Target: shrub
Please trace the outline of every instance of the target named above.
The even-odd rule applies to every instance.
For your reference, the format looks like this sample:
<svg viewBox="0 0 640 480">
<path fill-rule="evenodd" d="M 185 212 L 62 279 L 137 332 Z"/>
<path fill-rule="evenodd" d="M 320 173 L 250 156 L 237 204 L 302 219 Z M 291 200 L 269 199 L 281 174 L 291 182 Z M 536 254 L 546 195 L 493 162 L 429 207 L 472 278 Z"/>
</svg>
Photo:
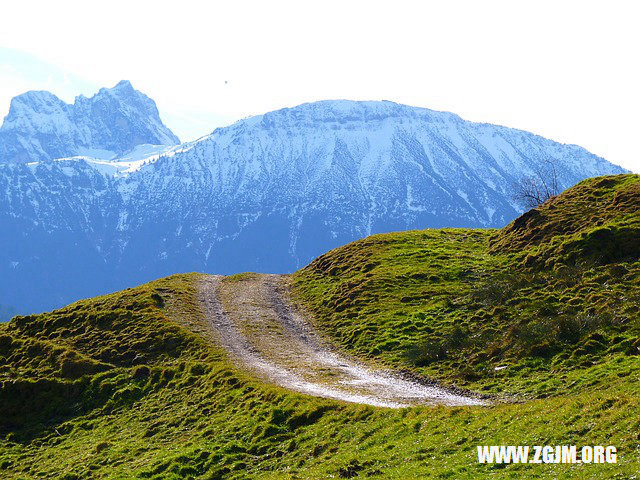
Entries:
<svg viewBox="0 0 640 480">
<path fill-rule="evenodd" d="M 471 342 L 469 330 L 458 325 L 456 325 L 451 331 L 445 334 L 440 339 L 427 339 L 420 343 L 411 347 L 406 351 L 405 356 L 408 360 L 417 366 L 426 366 L 434 362 L 446 359 L 450 350 L 463 348 L 470 345 Z"/>
<path fill-rule="evenodd" d="M 96 361 L 78 354 L 72 351 L 65 351 L 60 357 L 60 371 L 62 375 L 67 378 L 78 378 L 87 375 L 93 374 L 108 369 L 108 365 Z"/>
<path fill-rule="evenodd" d="M 156 292 L 155 292 L 151 294 L 151 298 L 155 305 L 160 308 L 164 307 L 165 303 L 165 302 L 162 296 Z"/>
<path fill-rule="evenodd" d="M 140 380 L 148 377 L 150 373 L 150 370 L 148 366 L 144 365 L 140 365 L 135 367 L 132 373 L 132 378 Z"/>
</svg>

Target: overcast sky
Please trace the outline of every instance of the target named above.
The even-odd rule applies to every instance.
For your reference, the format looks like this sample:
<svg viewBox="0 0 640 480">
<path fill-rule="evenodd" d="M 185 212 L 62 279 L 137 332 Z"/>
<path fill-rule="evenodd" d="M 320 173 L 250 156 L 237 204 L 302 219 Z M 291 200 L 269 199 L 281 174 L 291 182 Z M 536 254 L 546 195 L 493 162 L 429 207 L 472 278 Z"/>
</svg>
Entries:
<svg viewBox="0 0 640 480">
<path fill-rule="evenodd" d="M 7 114 L 10 98 L 29 89 L 48 89 L 68 102 L 81 93 L 92 96 L 101 86 L 112 86 L 124 78 L 155 100 L 166 123 L 184 140 L 191 140 L 240 118 L 319 99 L 383 99 L 457 113 L 466 119 L 494 123 L 528 130 L 565 143 L 575 143 L 633 171 L 640 172 L 639 122 L 640 102 L 640 9 L 635 1 L 439 1 L 435 2 L 324 0 L 320 2 L 240 1 L 213 2 L 77 1 L 38 1 L 4 2 L 0 22 L 0 116 Z"/>
</svg>

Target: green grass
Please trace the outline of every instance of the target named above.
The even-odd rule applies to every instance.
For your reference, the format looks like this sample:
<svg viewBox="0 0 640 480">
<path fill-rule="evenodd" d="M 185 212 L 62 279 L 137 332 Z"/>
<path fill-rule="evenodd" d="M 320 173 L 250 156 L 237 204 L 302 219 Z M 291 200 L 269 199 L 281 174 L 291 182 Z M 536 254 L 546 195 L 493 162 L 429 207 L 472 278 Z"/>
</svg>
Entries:
<svg viewBox="0 0 640 480">
<path fill-rule="evenodd" d="M 76 303 L 53 313 L 16 318 L 0 327 L 0 478 L 152 478 L 156 479 L 273 478 L 632 478 L 640 468 L 639 261 L 632 244 L 619 255 L 599 255 L 597 242 L 580 242 L 598 228 L 634 223 L 634 209 L 625 192 L 640 183 L 637 175 L 585 182 L 553 202 L 565 202 L 561 212 L 551 203 L 539 208 L 539 215 L 557 226 L 551 228 L 543 221 L 516 229 L 514 224 L 500 231 L 464 230 L 421 231 L 378 235 L 327 253 L 293 276 L 296 299 L 314 312 L 318 327 L 345 349 L 370 359 L 512 400 L 484 408 L 425 407 L 391 410 L 347 404 L 300 395 L 255 381 L 230 363 L 210 340 L 210 330 L 197 303 L 197 274 L 177 275 L 118 293 Z M 528 445 L 617 445 L 618 465 L 477 465 L 476 446 L 487 444 Z M 588 215 L 586 198 L 601 198 L 603 203 Z M 623 230 L 610 228 L 614 241 L 626 246 Z"/>
<path fill-rule="evenodd" d="M 253 381 L 227 363 L 221 354 L 194 331 L 206 329 L 195 301 L 194 276 L 176 276 L 113 295 L 79 303 L 57 312 L 16 320 L 3 327 L 4 335 L 12 335 L 12 347 L 3 347 L 2 354 L 21 369 L 17 376 L 5 373 L 0 404 L 7 408 L 7 386 L 20 381 L 48 381 L 76 385 L 75 397 L 56 389 L 42 388 L 29 392 L 39 394 L 40 404 L 69 405 L 69 411 L 33 417 L 34 407 L 29 405 L 7 425 L 5 416 L 0 452 L 1 478 L 302 478 L 347 478 L 356 474 L 366 478 L 472 478 L 489 474 L 507 479 L 533 474 L 549 478 L 628 477 L 638 466 L 636 433 L 640 427 L 638 397 L 634 385 L 640 378 L 627 357 L 617 365 L 621 375 L 605 389 L 575 398 L 558 398 L 484 408 L 418 408 L 391 410 L 345 404 L 297 395 Z M 621 453 L 618 465 L 590 466 L 551 465 L 494 467 L 476 464 L 476 444 L 522 444 L 590 443 L 617 445 Z M 57 361 L 43 359 L 23 343 L 37 337 L 40 342 L 51 342 L 108 366 L 95 373 L 92 367 L 79 378 L 68 378 Z M 166 350 L 166 344 L 181 346 Z"/>
<path fill-rule="evenodd" d="M 526 267 L 539 269 L 612 263 L 637 260 L 640 252 L 640 183 L 638 175 L 618 175 L 585 180 L 541 206 L 526 213 L 496 234 L 490 241 L 491 252 L 516 254 Z"/>
<path fill-rule="evenodd" d="M 600 379 L 603 364 L 612 377 L 617 376 L 616 359 L 636 361 L 640 342 L 640 232 L 622 228 L 640 222 L 640 176 L 624 175 L 585 181 L 499 231 L 452 229 L 404 232 L 373 236 L 327 253 L 293 276 L 295 298 L 313 313 L 318 327 L 346 349 L 377 362 L 411 370 L 441 381 L 494 394 L 534 398 L 572 392 L 607 380 Z M 610 233 L 605 242 L 594 240 L 604 228 Z"/>
</svg>

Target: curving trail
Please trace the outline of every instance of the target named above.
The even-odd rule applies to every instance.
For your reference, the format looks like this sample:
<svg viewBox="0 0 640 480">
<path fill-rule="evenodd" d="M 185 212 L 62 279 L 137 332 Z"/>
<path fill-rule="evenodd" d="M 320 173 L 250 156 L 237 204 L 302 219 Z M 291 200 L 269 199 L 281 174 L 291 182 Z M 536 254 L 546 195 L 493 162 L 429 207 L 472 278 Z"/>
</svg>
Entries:
<svg viewBox="0 0 640 480">
<path fill-rule="evenodd" d="M 216 339 L 234 360 L 263 380 L 301 393 L 339 400 L 376 406 L 398 408 L 414 405 L 437 404 L 454 406 L 465 405 L 483 405 L 488 403 L 480 399 L 455 393 L 434 385 L 424 385 L 388 371 L 375 370 L 337 351 L 315 332 L 303 316 L 290 302 L 287 289 L 287 277 L 282 275 L 246 274 L 241 276 L 229 277 L 203 275 L 199 287 L 201 300 L 207 317 L 213 328 Z"/>
</svg>

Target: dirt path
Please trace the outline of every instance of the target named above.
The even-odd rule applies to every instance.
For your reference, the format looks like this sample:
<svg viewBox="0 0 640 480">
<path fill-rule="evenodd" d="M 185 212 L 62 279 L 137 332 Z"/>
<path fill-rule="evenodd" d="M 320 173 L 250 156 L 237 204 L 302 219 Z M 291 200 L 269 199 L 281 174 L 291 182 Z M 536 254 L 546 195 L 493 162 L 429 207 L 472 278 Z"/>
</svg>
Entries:
<svg viewBox="0 0 640 480">
<path fill-rule="evenodd" d="M 247 274 L 233 277 L 203 276 L 200 285 L 201 299 L 218 341 L 236 361 L 262 379 L 292 390 L 311 395 L 358 403 L 395 408 L 421 404 L 470 405 L 481 405 L 487 403 L 480 399 L 464 396 L 435 386 L 423 385 L 387 371 L 374 370 L 343 354 L 339 353 L 317 334 L 289 301 L 285 276 L 273 275 Z"/>
</svg>

